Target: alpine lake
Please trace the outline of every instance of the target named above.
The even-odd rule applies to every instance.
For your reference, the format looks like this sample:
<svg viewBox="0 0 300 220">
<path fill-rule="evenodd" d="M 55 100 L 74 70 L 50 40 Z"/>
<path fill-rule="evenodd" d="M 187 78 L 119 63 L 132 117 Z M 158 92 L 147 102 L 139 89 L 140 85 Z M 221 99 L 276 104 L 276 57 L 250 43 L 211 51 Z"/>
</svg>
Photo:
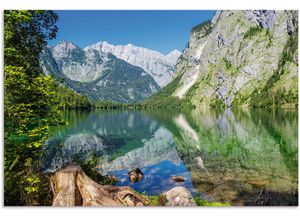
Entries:
<svg viewBox="0 0 300 220">
<path fill-rule="evenodd" d="M 176 186 L 184 186 L 194 195 L 198 195 L 209 201 L 228 202 L 233 206 L 256 205 L 298 205 L 298 110 L 270 109 L 230 109 L 220 110 L 208 109 L 183 111 L 179 109 L 149 109 L 147 110 L 110 110 L 68 111 L 64 114 L 66 125 L 62 125 L 51 128 L 51 135 L 44 145 L 45 153 L 41 159 L 44 173 L 51 173 L 79 159 L 85 161 L 97 157 L 97 171 L 103 175 L 115 175 L 118 179 L 117 186 L 129 186 L 139 192 L 149 195 L 158 195 Z M 144 174 L 142 179 L 135 183 L 130 182 L 127 172 L 138 167 Z M 172 181 L 172 176 L 183 176 L 184 182 L 176 182 Z"/>
</svg>

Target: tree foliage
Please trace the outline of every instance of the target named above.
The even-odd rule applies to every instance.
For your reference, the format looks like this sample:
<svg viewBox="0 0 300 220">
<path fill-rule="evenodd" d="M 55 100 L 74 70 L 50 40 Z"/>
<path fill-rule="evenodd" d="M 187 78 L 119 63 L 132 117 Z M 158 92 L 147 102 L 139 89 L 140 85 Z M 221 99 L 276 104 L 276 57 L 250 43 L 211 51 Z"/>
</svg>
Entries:
<svg viewBox="0 0 300 220">
<path fill-rule="evenodd" d="M 50 11 L 24 11 L 8 10 L 4 12 L 4 122 L 4 140 L 5 144 L 4 153 L 4 194 L 5 205 L 50 205 L 48 180 L 45 175 L 40 172 L 40 166 L 39 159 L 42 153 L 42 147 L 44 142 L 49 136 L 49 126 L 62 123 L 61 110 L 65 108 L 80 108 L 85 107 L 89 108 L 90 104 L 88 99 L 63 86 L 56 80 L 49 76 L 44 75 L 41 71 L 39 65 L 39 56 L 46 44 L 47 40 L 55 38 L 58 29 L 55 24 L 58 18 L 54 12 Z"/>
<path fill-rule="evenodd" d="M 176 76 L 173 81 L 171 81 L 168 85 L 158 92 L 153 95 L 143 102 L 143 104 L 145 107 L 156 108 L 164 108 L 168 107 L 173 108 L 180 108 L 182 104 L 178 97 L 172 96 L 173 94 L 176 90 L 179 85 L 182 75 L 181 73 L 180 75 Z"/>
<path fill-rule="evenodd" d="M 212 31 L 213 28 L 212 25 L 211 21 L 205 21 L 197 25 L 192 28 L 191 33 L 200 32 L 202 33 L 202 37 L 209 35 Z"/>
<path fill-rule="evenodd" d="M 47 43 L 47 40 L 55 38 L 58 28 L 55 24 L 58 20 L 58 16 L 52 11 L 32 10 L 27 11 L 23 10 L 6 10 L 4 13 L 4 61 L 5 65 L 11 65 L 16 66 L 23 67 L 27 74 L 33 74 L 37 75 L 40 73 L 39 62 L 38 58 L 40 53 Z"/>
<path fill-rule="evenodd" d="M 264 30 L 262 27 L 258 26 L 252 26 L 254 27 L 250 27 L 248 31 L 244 34 L 244 40 L 252 37 L 260 33 Z"/>
</svg>

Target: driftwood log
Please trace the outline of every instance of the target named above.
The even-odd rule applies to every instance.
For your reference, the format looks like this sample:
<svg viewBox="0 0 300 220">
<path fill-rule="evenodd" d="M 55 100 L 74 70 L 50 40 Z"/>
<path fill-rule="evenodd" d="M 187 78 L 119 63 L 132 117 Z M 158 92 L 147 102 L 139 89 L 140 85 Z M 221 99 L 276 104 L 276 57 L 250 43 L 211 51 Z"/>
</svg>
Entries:
<svg viewBox="0 0 300 220">
<path fill-rule="evenodd" d="M 53 206 L 142 206 L 147 205 L 149 201 L 145 198 L 129 187 L 119 187 L 108 185 L 100 185 L 88 177 L 83 171 L 80 166 L 74 165 L 70 165 L 65 168 L 56 172 L 51 176 L 50 181 L 51 185 L 51 189 L 54 195 Z"/>
</svg>

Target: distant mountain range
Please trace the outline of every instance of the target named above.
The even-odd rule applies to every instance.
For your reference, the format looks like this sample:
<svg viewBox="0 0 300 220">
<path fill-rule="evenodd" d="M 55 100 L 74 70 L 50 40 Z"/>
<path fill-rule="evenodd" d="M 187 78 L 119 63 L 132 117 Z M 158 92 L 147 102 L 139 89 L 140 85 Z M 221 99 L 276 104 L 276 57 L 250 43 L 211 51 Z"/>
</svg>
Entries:
<svg viewBox="0 0 300 220">
<path fill-rule="evenodd" d="M 164 55 L 156 51 L 151 50 L 146 48 L 134 46 L 133 44 L 123 45 L 119 45 L 115 46 L 104 41 L 105 42 L 100 42 L 87 47 L 83 50 L 88 50 L 92 49 L 100 52 L 101 53 L 111 53 L 117 57 L 124 60 L 132 65 L 140 67 L 150 74 L 156 82 L 161 88 L 163 87 L 171 81 L 173 77 L 174 67 L 177 61 L 181 54 L 181 52 L 177 50 L 173 50 L 168 55 Z"/>
<path fill-rule="evenodd" d="M 46 47 L 40 57 L 40 65 L 45 74 L 49 74 L 62 79 L 66 85 L 78 93 L 86 95 L 93 100 L 107 100 L 121 102 L 136 102 L 144 100 L 151 95 L 159 90 L 171 81 L 173 77 L 174 67 L 181 53 L 177 50 L 172 51 L 168 55 L 164 55 L 156 51 L 132 45 L 133 44 L 115 46 L 106 42 L 100 42 L 82 49 L 71 42 L 63 41 L 52 47 Z"/>
<path fill-rule="evenodd" d="M 72 43 L 64 41 L 53 47 L 46 48 L 41 56 L 41 66 L 46 74 L 50 74 L 64 79 L 66 85 L 78 92 L 86 95 L 92 99 L 109 100 L 120 102 L 135 102 L 147 100 L 143 104 L 154 106 L 171 106 L 185 105 L 198 107 L 203 106 L 219 107 L 243 106 L 266 107 L 275 106 L 289 108 L 298 107 L 298 11 L 257 10 L 235 11 L 224 10 L 226 11 L 217 11 L 212 20 L 200 24 L 192 28 L 189 41 L 183 53 L 175 50 L 166 55 L 152 50 L 132 45 L 113 45 L 106 42 L 100 42 L 82 49 Z"/>
</svg>

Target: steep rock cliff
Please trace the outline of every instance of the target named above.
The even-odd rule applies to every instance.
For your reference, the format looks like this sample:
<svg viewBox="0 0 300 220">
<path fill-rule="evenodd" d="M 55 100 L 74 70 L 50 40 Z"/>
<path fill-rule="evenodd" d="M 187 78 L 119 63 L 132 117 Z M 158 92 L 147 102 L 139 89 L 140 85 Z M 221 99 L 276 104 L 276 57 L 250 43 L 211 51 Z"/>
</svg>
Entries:
<svg viewBox="0 0 300 220">
<path fill-rule="evenodd" d="M 198 25 L 192 29 L 189 42 L 186 48 L 176 64 L 174 80 L 160 92 L 160 97 L 164 98 L 171 96 L 181 101 L 180 103 L 187 103 L 196 106 L 228 106 L 241 105 L 263 107 L 271 106 L 286 107 L 296 107 L 298 100 L 298 11 L 280 11 L 257 10 L 253 11 L 218 11 L 212 20 Z"/>
</svg>

